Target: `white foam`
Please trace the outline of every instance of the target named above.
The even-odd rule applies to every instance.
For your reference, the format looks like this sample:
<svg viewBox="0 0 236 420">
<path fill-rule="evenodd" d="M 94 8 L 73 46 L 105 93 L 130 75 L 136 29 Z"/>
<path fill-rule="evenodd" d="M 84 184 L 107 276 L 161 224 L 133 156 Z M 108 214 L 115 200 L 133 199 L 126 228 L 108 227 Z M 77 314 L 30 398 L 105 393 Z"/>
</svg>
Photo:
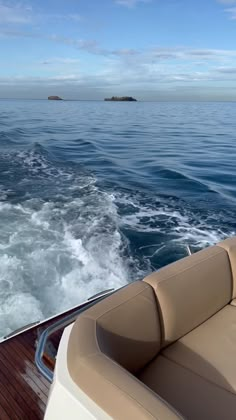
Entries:
<svg viewBox="0 0 236 420">
<path fill-rule="evenodd" d="M 202 248 L 216 243 L 226 238 L 226 237 L 235 235 L 235 230 L 223 231 L 222 229 L 213 227 L 206 217 L 204 221 L 199 214 L 195 215 L 191 210 L 186 208 L 183 206 L 181 210 L 176 210 L 171 203 L 169 204 L 160 200 L 153 204 L 153 202 L 143 204 L 143 200 L 138 201 L 138 195 L 135 197 L 129 196 L 125 197 L 117 194 L 117 202 L 126 205 L 129 209 L 129 214 L 121 217 L 121 225 L 135 230 L 139 232 L 150 233 L 164 233 L 170 242 L 182 244 L 191 244 Z M 158 246 L 154 253 L 150 257 L 160 252 Z M 146 247 L 150 248 L 151 244 Z"/>
<path fill-rule="evenodd" d="M 12 194 L 12 190 L 9 189 L 4 187 L 3 185 L 0 185 L 0 201 L 4 201 L 7 200 L 8 196 Z"/>
<path fill-rule="evenodd" d="M 40 302 L 29 293 L 23 293 L 15 292 L 10 296 L 9 296 L 1 303 L 0 314 L 0 330 L 2 333 L 2 335 L 6 335 L 10 333 L 19 327 L 24 326 L 32 322 L 42 320 L 44 317 L 42 312 L 40 308 Z"/>
<path fill-rule="evenodd" d="M 163 250 L 168 252 L 184 243 L 188 243 L 202 247 L 214 243 L 235 232 L 224 232 L 183 206 L 178 206 L 165 200 L 150 198 L 150 202 L 137 194 L 106 192 L 99 189 L 93 176 L 54 166 L 39 152 L 23 152 L 15 156 L 14 165 L 18 165 L 22 180 L 17 185 L 20 189 L 21 197 L 18 203 L 8 200 L 8 194 L 13 193 L 3 187 L 0 192 L 0 244 L 0 337 L 28 323 L 45 318 L 80 303 L 96 293 L 109 288 L 117 288 L 134 279 L 141 278 L 151 270 L 151 259 L 162 255 Z M 133 246 L 122 233 L 125 229 L 154 238 L 153 243 L 139 247 L 139 257 L 129 249 Z M 168 240 L 172 246 L 167 245 Z M 159 244 L 157 237 L 161 239 Z"/>
<path fill-rule="evenodd" d="M 113 197 L 94 188 L 79 198 L 60 201 L 43 202 L 39 199 L 30 199 L 21 204 L 13 204 L 2 202 L 0 206 L 1 217 L 0 222 L 0 281 L 4 287 L 4 294 L 0 294 L 0 337 L 27 323 L 50 316 L 77 304 L 102 290 L 109 288 L 117 288 L 127 283 L 130 276 L 125 260 L 122 256 L 122 250 L 126 245 L 118 230 L 117 221 L 117 209 L 113 201 Z"/>
</svg>

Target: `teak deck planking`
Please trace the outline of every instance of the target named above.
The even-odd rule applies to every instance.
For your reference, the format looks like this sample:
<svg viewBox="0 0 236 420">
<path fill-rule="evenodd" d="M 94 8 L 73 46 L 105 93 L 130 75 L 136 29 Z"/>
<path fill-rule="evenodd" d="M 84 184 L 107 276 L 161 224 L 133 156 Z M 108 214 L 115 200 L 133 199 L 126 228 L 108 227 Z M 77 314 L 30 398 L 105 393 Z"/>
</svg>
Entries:
<svg viewBox="0 0 236 420">
<path fill-rule="evenodd" d="M 47 401 L 50 386 L 50 382 L 38 371 L 34 361 L 37 341 L 42 331 L 47 328 L 55 322 L 78 310 L 78 308 L 74 308 L 62 314 L 57 316 L 50 320 L 35 326 L 12 337 L 0 343 L 0 420 L 39 420 L 43 419 Z M 57 349 L 63 329 L 54 332 L 50 339 L 56 349 Z M 49 365 L 53 368 L 53 362 Z"/>
<path fill-rule="evenodd" d="M 37 339 L 37 326 L 16 336 L 0 344 L 0 420 L 11 419 L 9 420 L 17 419 L 26 420 L 43 419 L 50 384 L 38 371 L 34 363 L 35 347 L 35 343 Z"/>
</svg>

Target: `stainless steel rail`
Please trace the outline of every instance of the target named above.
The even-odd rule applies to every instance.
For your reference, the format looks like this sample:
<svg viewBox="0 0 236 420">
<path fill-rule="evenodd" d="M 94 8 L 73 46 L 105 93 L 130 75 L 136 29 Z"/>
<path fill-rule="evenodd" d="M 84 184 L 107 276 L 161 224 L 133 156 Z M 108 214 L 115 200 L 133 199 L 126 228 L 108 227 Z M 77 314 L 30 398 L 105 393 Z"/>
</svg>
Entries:
<svg viewBox="0 0 236 420">
<path fill-rule="evenodd" d="M 64 328 L 75 320 L 79 314 L 83 312 L 86 309 L 90 307 L 96 302 L 102 299 L 108 295 L 113 293 L 115 289 L 108 289 L 93 296 L 89 298 L 87 302 L 83 303 L 71 314 L 66 316 L 60 320 L 56 322 L 43 331 L 39 339 L 35 355 L 35 363 L 37 367 L 40 372 L 49 382 L 53 382 L 53 372 L 47 367 L 43 361 L 43 356 L 46 344 L 48 339 L 51 334 L 59 329 Z M 186 250 L 188 255 L 192 255 L 190 247 L 186 244 Z"/>
<path fill-rule="evenodd" d="M 48 339 L 50 335 L 59 329 L 64 328 L 73 322 L 77 317 L 81 313 L 85 310 L 94 305 L 94 303 L 99 301 L 114 291 L 114 289 L 109 289 L 94 296 L 90 298 L 87 302 L 83 303 L 72 313 L 57 321 L 43 331 L 39 338 L 38 343 L 36 350 L 35 357 L 35 363 L 38 369 L 43 376 L 52 384 L 53 378 L 53 372 L 44 364 L 43 358 L 45 347 Z"/>
<path fill-rule="evenodd" d="M 189 245 L 186 245 L 187 254 L 190 256 L 191 254 L 192 256 L 192 252 Z"/>
</svg>

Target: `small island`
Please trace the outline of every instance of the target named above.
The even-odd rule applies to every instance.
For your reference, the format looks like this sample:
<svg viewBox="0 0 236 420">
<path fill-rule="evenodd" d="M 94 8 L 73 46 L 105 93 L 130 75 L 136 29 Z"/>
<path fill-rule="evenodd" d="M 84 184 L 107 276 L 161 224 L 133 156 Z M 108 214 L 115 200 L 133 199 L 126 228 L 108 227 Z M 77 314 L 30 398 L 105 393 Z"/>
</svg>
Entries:
<svg viewBox="0 0 236 420">
<path fill-rule="evenodd" d="M 113 96 L 110 98 L 105 98 L 104 101 L 138 101 L 135 98 L 128 96 L 121 97 Z"/>
<path fill-rule="evenodd" d="M 62 100 L 62 98 L 58 96 L 50 96 L 49 95 L 48 100 Z"/>
</svg>

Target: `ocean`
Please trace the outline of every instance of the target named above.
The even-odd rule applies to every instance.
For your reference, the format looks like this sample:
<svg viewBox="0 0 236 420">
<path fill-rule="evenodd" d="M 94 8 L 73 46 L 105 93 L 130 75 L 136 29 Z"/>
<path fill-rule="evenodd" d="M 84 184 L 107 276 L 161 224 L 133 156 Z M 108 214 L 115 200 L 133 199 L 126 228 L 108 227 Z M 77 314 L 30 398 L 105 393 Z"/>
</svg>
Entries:
<svg viewBox="0 0 236 420">
<path fill-rule="evenodd" d="M 19 100 L 0 100 L 0 337 L 28 323 L 44 319 L 78 304 L 97 292 L 110 288 L 118 288 L 186 255 L 186 245 L 190 246 L 193 252 L 236 233 L 236 103 L 212 103 L 118 102 Z"/>
</svg>

